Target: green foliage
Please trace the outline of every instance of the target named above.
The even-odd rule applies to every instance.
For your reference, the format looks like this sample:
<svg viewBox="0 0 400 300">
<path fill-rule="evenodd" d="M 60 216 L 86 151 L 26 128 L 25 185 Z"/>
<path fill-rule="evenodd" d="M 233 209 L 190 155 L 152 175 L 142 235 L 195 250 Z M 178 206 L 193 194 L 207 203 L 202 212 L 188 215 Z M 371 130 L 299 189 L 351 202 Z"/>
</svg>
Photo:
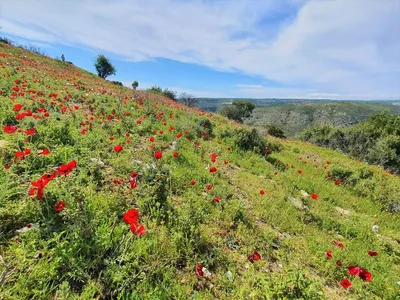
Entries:
<svg viewBox="0 0 400 300">
<path fill-rule="evenodd" d="M 269 125 L 268 127 L 267 125 L 267 133 L 272 136 L 280 138 L 286 138 L 286 137 L 283 130 L 278 127 L 273 125 Z"/>
<path fill-rule="evenodd" d="M 119 86 L 123 86 L 122 82 L 118 81 L 110 81 L 111 83 Z"/>
<path fill-rule="evenodd" d="M 132 87 L 135 91 L 139 85 L 138 80 L 137 82 L 136 80 L 132 82 Z"/>
<path fill-rule="evenodd" d="M 114 66 L 111 63 L 108 58 L 107 58 L 103 55 L 98 55 L 96 59 L 95 60 L 94 65 L 98 74 L 98 76 L 104 79 L 109 76 L 111 75 L 115 75 L 116 74 L 116 70 Z"/>
<path fill-rule="evenodd" d="M 342 130 L 328 126 L 318 126 L 312 127 L 304 131 L 300 136 L 302 140 L 308 141 L 317 145 L 328 147 L 348 154 L 354 157 L 365 160 L 370 163 L 383 166 L 388 170 L 393 172 L 400 173 L 400 130 L 398 129 L 400 125 L 400 115 L 379 114 L 373 116 L 368 120 L 354 126 Z"/>
<path fill-rule="evenodd" d="M 175 101 L 177 100 L 177 92 L 171 90 L 167 88 L 162 89 L 161 87 L 157 86 L 152 86 L 151 88 L 147 89 L 148 92 L 156 94 L 161 95 Z"/>
<path fill-rule="evenodd" d="M 240 123 L 243 123 L 244 119 L 250 117 L 255 107 L 255 106 L 252 102 L 248 101 L 241 101 L 237 100 L 239 101 L 233 101 L 231 105 L 222 107 L 219 111 L 220 114 L 228 118 Z"/>
</svg>

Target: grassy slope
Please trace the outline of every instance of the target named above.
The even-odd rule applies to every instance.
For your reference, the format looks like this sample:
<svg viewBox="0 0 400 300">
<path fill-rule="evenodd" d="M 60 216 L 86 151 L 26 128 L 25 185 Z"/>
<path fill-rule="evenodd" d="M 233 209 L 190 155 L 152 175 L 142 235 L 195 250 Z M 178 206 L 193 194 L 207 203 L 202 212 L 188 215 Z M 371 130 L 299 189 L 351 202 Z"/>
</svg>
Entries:
<svg viewBox="0 0 400 300">
<path fill-rule="evenodd" d="M 384 105 L 373 103 L 345 102 L 328 102 L 326 103 L 282 104 L 256 108 L 253 113 L 251 118 L 246 121 L 247 124 L 262 127 L 269 124 L 273 124 L 283 129 L 288 136 L 292 136 L 297 134 L 307 127 L 314 125 L 320 125 L 327 124 L 340 127 L 352 125 L 360 122 L 366 119 L 371 115 L 386 110 L 396 112 L 396 106 Z"/>
<path fill-rule="evenodd" d="M 132 100 L 132 90 L 118 88 L 80 69 L 18 49 L 0 44 L 0 84 L 2 90 L 0 116 L 1 125 L 15 124 L 22 129 L 35 127 L 38 133 L 28 138 L 24 132 L 0 135 L 3 165 L 10 164 L 10 168 L 0 170 L 0 254 L 7 266 L 5 282 L 0 286 L 0 298 L 10 299 L 87 298 L 170 298 L 212 299 L 217 298 L 315 298 L 394 299 L 399 292 L 400 254 L 399 216 L 384 212 L 380 201 L 385 197 L 395 197 L 400 187 L 399 178 L 329 150 L 294 141 L 280 141 L 284 146 L 284 150 L 269 157 L 288 165 L 288 169 L 279 168 L 258 155 L 235 148 L 232 138 L 220 138 L 222 130 L 232 130 L 238 126 L 218 116 L 191 109 L 159 97 L 137 92 Z M 356 171 L 366 167 L 374 172 L 373 178 L 359 183 L 354 187 L 344 185 L 336 186 L 327 177 L 328 169 L 344 165 Z M 29 196 L 30 182 L 73 159 L 77 161 L 78 167 L 66 176 L 57 177 L 46 186 L 44 199 L 40 201 Z M 122 214 L 133 207 L 141 211 L 140 221 L 148 231 L 142 236 L 134 236 L 122 219 Z M 16 122 L 13 107 L 17 103 L 25 104 L 23 110 L 45 107 L 50 114 L 41 120 L 28 117 Z M 364 266 L 373 273 L 373 281 L 368 283 L 347 275 L 346 265 Z M 198 137 L 201 127 L 196 122 L 208 117 L 214 125 L 215 140 L 210 141 Z M 317 200 L 304 199 L 310 211 L 300 210 L 289 201 L 287 197 L 301 198 L 301 190 L 320 195 Z M 212 274 L 207 278 L 197 278 L 193 268 L 201 262 Z M 29 147 L 32 153 L 23 160 L 12 162 L 14 152 Z M 22 80 L 19 85 L 25 94 L 9 101 L 16 79 Z M 132 170 L 138 172 L 138 188 L 130 190 L 128 182 Z M 351 291 L 344 290 L 337 282 L 347 277 L 354 283 Z M 263 258 L 251 264 L 247 258 L 256 249 Z M 56 213 L 53 205 L 61 199 L 66 202 L 65 210 Z M 24 233 L 15 232 L 29 223 L 39 225 Z M 36 154 L 46 146 L 52 153 L 46 157 Z M 335 207 L 350 210 L 350 216 L 339 214 Z M 162 160 L 156 160 L 153 156 L 155 151 L 163 151 Z M 367 250 L 379 251 L 379 257 L 368 257 Z M 218 153 L 216 164 L 210 163 L 210 153 Z M 118 143 L 125 148 L 119 154 L 112 150 Z M 325 260 L 325 252 L 333 249 L 333 259 Z M 112 184 L 116 178 L 124 178 L 124 185 Z M 375 234 L 370 228 L 375 224 L 379 224 L 379 234 Z M 332 244 L 336 240 L 345 243 L 344 249 Z M 208 171 L 210 165 L 218 167 L 214 175 Z M 218 204 L 212 200 L 217 194 L 223 199 Z M 215 187 L 209 192 L 204 191 L 208 183 Z M 343 261 L 343 267 L 335 266 L 336 259 Z M 173 150 L 168 146 L 174 140 L 177 147 Z M 233 278 L 227 279 L 227 271 L 232 272 Z M 174 151 L 180 154 L 176 159 L 171 155 Z M 150 135 L 155 137 L 154 144 L 149 141 Z M 191 179 L 197 180 L 195 185 L 188 184 Z M 57 93 L 53 98 L 48 97 L 50 93 Z M 179 140 L 176 133 L 184 133 Z M 0 273 L 6 269 L 0 264 Z M 61 107 L 68 107 L 62 114 Z M 266 190 L 262 197 L 260 189 Z"/>
</svg>

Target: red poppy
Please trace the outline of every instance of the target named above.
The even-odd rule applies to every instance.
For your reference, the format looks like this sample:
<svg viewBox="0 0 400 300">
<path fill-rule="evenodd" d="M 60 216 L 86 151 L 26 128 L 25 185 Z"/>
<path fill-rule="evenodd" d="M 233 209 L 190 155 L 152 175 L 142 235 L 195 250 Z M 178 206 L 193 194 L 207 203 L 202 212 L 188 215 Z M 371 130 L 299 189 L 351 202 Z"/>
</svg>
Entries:
<svg viewBox="0 0 400 300">
<path fill-rule="evenodd" d="M 218 170 L 215 168 L 217 167 L 213 166 L 209 168 L 209 172 L 214 173 Z"/>
<path fill-rule="evenodd" d="M 130 209 L 123 215 L 123 219 L 125 223 L 129 224 L 136 223 L 138 221 L 139 215 L 139 211 L 136 209 Z"/>
<path fill-rule="evenodd" d="M 342 182 L 338 179 L 334 181 L 335 186 L 336 185 L 340 185 L 341 183 Z"/>
<path fill-rule="evenodd" d="M 176 152 L 174 152 L 173 154 L 173 158 L 174 156 L 175 158 L 179 156 L 180 155 Z"/>
<path fill-rule="evenodd" d="M 196 183 L 196 182 L 193 178 L 190 182 L 191 185 L 195 185 Z"/>
<path fill-rule="evenodd" d="M 355 266 L 349 266 L 347 267 L 349 275 L 354 276 L 359 276 L 360 272 L 360 268 Z"/>
<path fill-rule="evenodd" d="M 219 202 L 221 201 L 221 197 L 219 196 L 215 196 L 214 199 L 214 201 Z"/>
<path fill-rule="evenodd" d="M 131 223 L 130 225 L 130 229 L 133 234 L 138 235 L 143 235 L 145 233 L 145 229 L 144 225 L 140 225 L 137 223 Z"/>
<path fill-rule="evenodd" d="M 114 147 L 114 151 L 118 153 L 122 151 L 123 149 L 123 147 L 119 144 L 115 146 Z"/>
<path fill-rule="evenodd" d="M 264 195 L 265 193 L 265 191 L 261 189 L 260 192 L 259 190 L 260 195 Z"/>
<path fill-rule="evenodd" d="M 212 190 L 213 188 L 214 187 L 210 184 L 207 184 L 206 187 L 207 192 Z"/>
<path fill-rule="evenodd" d="M 254 263 L 254 261 L 257 261 L 261 259 L 261 258 L 260 254 L 256 251 L 255 251 L 250 255 L 248 256 L 248 260 L 252 263 Z"/>
<path fill-rule="evenodd" d="M 154 157 L 158 160 L 162 158 L 162 152 L 155 152 L 154 155 Z"/>
<path fill-rule="evenodd" d="M 36 134 L 36 129 L 34 128 L 30 129 L 26 129 L 26 131 L 25 131 L 27 135 L 31 136 L 35 134 Z"/>
<path fill-rule="evenodd" d="M 302 170 L 298 170 L 298 172 L 297 170 L 298 174 L 302 174 Z"/>
<path fill-rule="evenodd" d="M 332 259 L 333 255 L 332 257 L 332 250 L 327 250 L 325 253 L 326 258 L 328 259 Z"/>
<path fill-rule="evenodd" d="M 364 281 L 370 282 L 372 279 L 372 273 L 368 272 L 365 268 L 360 268 L 359 273 L 359 277 Z"/>
<path fill-rule="evenodd" d="M 59 176 L 66 175 L 70 173 L 75 167 L 76 169 L 77 164 L 75 160 L 72 160 L 72 161 L 66 164 L 64 164 L 57 168 L 57 169 Z"/>
<path fill-rule="evenodd" d="M 316 200 L 316 198 L 317 200 L 319 196 L 318 195 L 318 194 L 313 193 L 312 195 L 311 193 L 311 198 Z"/>
<path fill-rule="evenodd" d="M 3 127 L 4 131 L 9 134 L 10 134 L 14 133 L 17 129 L 17 127 L 12 125 L 7 125 Z"/>
<path fill-rule="evenodd" d="M 337 266 L 342 266 L 342 262 L 339 260 L 337 260 L 336 263 Z"/>
<path fill-rule="evenodd" d="M 195 272 L 198 277 L 204 277 L 204 274 L 202 270 L 203 268 L 201 264 L 197 264 L 195 268 Z"/>
<path fill-rule="evenodd" d="M 154 140 L 155 140 L 153 136 L 152 135 L 149 139 L 150 142 L 154 142 Z"/>
<path fill-rule="evenodd" d="M 344 243 L 338 241 L 334 241 L 334 244 L 339 247 L 342 248 L 344 248 Z"/>
<path fill-rule="evenodd" d="M 114 137 L 112 136 L 108 138 L 110 139 L 108 140 L 113 141 L 114 139 Z"/>
<path fill-rule="evenodd" d="M 352 286 L 352 283 L 347 279 L 343 279 L 340 283 L 340 284 L 343 288 L 347 289 Z"/>
<path fill-rule="evenodd" d="M 368 255 L 371 256 L 377 256 L 380 254 L 378 252 L 372 251 L 368 251 Z"/>
<path fill-rule="evenodd" d="M 48 149 L 44 148 L 42 148 L 44 149 L 37 154 L 40 155 L 49 155 L 50 153 L 50 151 Z"/>
<path fill-rule="evenodd" d="M 13 108 L 14 111 L 20 111 L 22 109 L 23 105 L 24 104 L 15 104 Z"/>
<path fill-rule="evenodd" d="M 182 137 L 182 133 L 178 133 L 176 136 L 178 139 Z"/>
<path fill-rule="evenodd" d="M 16 115 L 16 120 L 20 120 L 24 119 L 26 115 L 24 114 L 26 113 L 20 113 Z"/>
<path fill-rule="evenodd" d="M 62 211 L 65 207 L 65 202 L 61 200 L 59 202 L 55 204 L 54 209 L 58 212 Z"/>
</svg>

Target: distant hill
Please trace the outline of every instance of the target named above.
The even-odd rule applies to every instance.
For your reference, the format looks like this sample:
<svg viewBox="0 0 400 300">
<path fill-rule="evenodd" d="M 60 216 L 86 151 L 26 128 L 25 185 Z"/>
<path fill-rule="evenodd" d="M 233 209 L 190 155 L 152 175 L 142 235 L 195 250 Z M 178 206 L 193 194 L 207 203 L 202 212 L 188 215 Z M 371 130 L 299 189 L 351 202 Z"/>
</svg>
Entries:
<svg viewBox="0 0 400 300">
<path fill-rule="evenodd" d="M 258 107 L 254 110 L 251 118 L 246 120 L 246 124 L 263 128 L 267 125 L 274 125 L 282 129 L 287 136 L 294 136 L 306 128 L 315 125 L 332 125 L 336 127 L 344 127 L 356 124 L 367 119 L 371 115 L 381 112 L 386 111 L 394 113 L 400 113 L 400 105 L 392 105 L 386 102 L 381 104 L 377 102 L 336 102 L 320 102 L 302 103 L 280 104 L 273 104 L 262 107 Z"/>
</svg>

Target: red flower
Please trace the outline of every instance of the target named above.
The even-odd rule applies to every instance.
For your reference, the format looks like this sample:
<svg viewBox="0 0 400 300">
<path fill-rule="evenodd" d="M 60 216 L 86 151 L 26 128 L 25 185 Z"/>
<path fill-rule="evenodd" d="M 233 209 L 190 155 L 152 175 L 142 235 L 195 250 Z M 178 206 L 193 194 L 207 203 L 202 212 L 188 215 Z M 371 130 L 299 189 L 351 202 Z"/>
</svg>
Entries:
<svg viewBox="0 0 400 300">
<path fill-rule="evenodd" d="M 342 262 L 339 260 L 337 260 L 336 263 L 337 266 L 342 266 Z"/>
<path fill-rule="evenodd" d="M 342 248 L 344 248 L 344 243 L 338 241 L 334 241 L 334 244 L 339 247 Z"/>
<path fill-rule="evenodd" d="M 265 193 L 265 191 L 261 189 L 260 192 L 259 190 L 260 195 L 264 195 Z"/>
<path fill-rule="evenodd" d="M 174 152 L 173 154 L 173 158 L 174 156 L 175 158 L 179 156 L 180 155 L 176 152 Z"/>
<path fill-rule="evenodd" d="M 335 186 L 336 185 L 340 185 L 341 183 L 342 182 L 338 179 L 334 181 Z"/>
<path fill-rule="evenodd" d="M 54 209 L 58 212 L 62 211 L 65 207 L 65 202 L 61 200 L 59 202 L 55 204 Z"/>
<path fill-rule="evenodd" d="M 22 109 L 23 105 L 24 104 L 15 104 L 13 108 L 14 111 L 20 111 Z"/>
<path fill-rule="evenodd" d="M 131 223 L 130 225 L 130 229 L 133 234 L 137 235 L 141 235 L 145 233 L 145 229 L 144 225 L 140 225 L 137 223 Z"/>
<path fill-rule="evenodd" d="M 298 170 L 298 172 L 297 170 L 298 174 L 302 174 L 302 170 Z"/>
<path fill-rule="evenodd" d="M 154 157 L 158 160 L 162 158 L 162 152 L 155 152 L 154 155 Z"/>
<path fill-rule="evenodd" d="M 44 148 L 43 150 L 38 153 L 38 155 L 49 155 L 51 153 L 48 149 Z"/>
<path fill-rule="evenodd" d="M 371 256 L 377 256 L 380 254 L 378 252 L 372 251 L 368 251 L 368 255 Z"/>
<path fill-rule="evenodd" d="M 182 137 L 182 133 L 178 133 L 176 136 L 178 139 Z"/>
<path fill-rule="evenodd" d="M 359 273 L 359 277 L 364 281 L 370 282 L 372 279 L 372 273 L 368 272 L 365 268 L 360 268 Z"/>
<path fill-rule="evenodd" d="M 256 251 L 255 251 L 250 255 L 248 256 L 248 260 L 252 263 L 254 263 L 254 261 L 257 261 L 261 259 L 261 258 L 260 254 Z"/>
<path fill-rule="evenodd" d="M 36 134 L 36 129 L 34 128 L 30 129 L 26 129 L 26 131 L 25 131 L 27 135 L 31 136 L 35 134 Z"/>
<path fill-rule="evenodd" d="M 24 114 L 26 113 L 20 113 L 16 115 L 16 120 L 20 120 L 24 119 L 26 115 Z"/>
<path fill-rule="evenodd" d="M 202 268 L 203 268 L 201 264 L 197 264 L 195 268 L 195 272 L 198 277 L 203 277 L 204 275 L 203 270 L 202 272 Z"/>
<path fill-rule="evenodd" d="M 27 155 L 31 154 L 31 149 L 30 148 L 26 148 L 24 151 L 24 154 Z"/>
<path fill-rule="evenodd" d="M 123 147 L 119 144 L 115 146 L 114 147 L 114 151 L 118 153 L 122 151 L 123 149 Z"/>
<path fill-rule="evenodd" d="M 312 195 L 311 193 L 311 198 L 316 200 L 316 198 L 317 200 L 319 196 L 318 195 L 318 194 L 313 193 Z"/>
<path fill-rule="evenodd" d="M 190 182 L 191 185 L 195 185 L 196 183 L 196 182 L 193 178 Z"/>
<path fill-rule="evenodd" d="M 154 140 L 155 140 L 153 136 L 152 135 L 149 139 L 150 142 L 154 142 Z"/>
<path fill-rule="evenodd" d="M 218 170 L 215 168 L 217 167 L 213 166 L 209 168 L 209 172 L 214 173 Z"/>
<path fill-rule="evenodd" d="M 15 132 L 17 128 L 16 126 L 11 125 L 7 125 L 3 127 L 4 131 L 9 134 L 11 134 Z"/>
<path fill-rule="evenodd" d="M 123 215 L 123 219 L 125 223 L 129 224 L 136 223 L 138 221 L 139 215 L 139 211 L 136 209 L 130 209 Z"/>
<path fill-rule="evenodd" d="M 352 286 L 352 283 L 347 279 L 343 279 L 340 283 L 340 284 L 343 288 L 347 289 Z"/>
<path fill-rule="evenodd" d="M 114 139 L 113 135 L 112 137 L 111 135 L 109 138 L 110 141 L 113 141 Z"/>
<path fill-rule="evenodd" d="M 75 167 L 76 169 L 77 163 L 75 160 L 72 160 L 72 161 L 66 164 L 64 164 L 57 168 L 57 169 L 59 176 L 66 175 L 70 173 Z"/>
<path fill-rule="evenodd" d="M 221 197 L 219 196 L 215 196 L 214 199 L 214 201 L 219 202 L 221 201 Z"/>
<path fill-rule="evenodd" d="M 349 275 L 354 276 L 359 276 L 360 272 L 360 268 L 355 266 L 349 266 L 347 267 Z"/>
<path fill-rule="evenodd" d="M 332 259 L 333 255 L 332 257 L 332 250 L 327 250 L 325 253 L 326 258 L 328 259 Z"/>
<path fill-rule="evenodd" d="M 207 184 L 206 187 L 207 192 L 212 190 L 213 188 L 214 187 L 210 184 Z"/>
</svg>

